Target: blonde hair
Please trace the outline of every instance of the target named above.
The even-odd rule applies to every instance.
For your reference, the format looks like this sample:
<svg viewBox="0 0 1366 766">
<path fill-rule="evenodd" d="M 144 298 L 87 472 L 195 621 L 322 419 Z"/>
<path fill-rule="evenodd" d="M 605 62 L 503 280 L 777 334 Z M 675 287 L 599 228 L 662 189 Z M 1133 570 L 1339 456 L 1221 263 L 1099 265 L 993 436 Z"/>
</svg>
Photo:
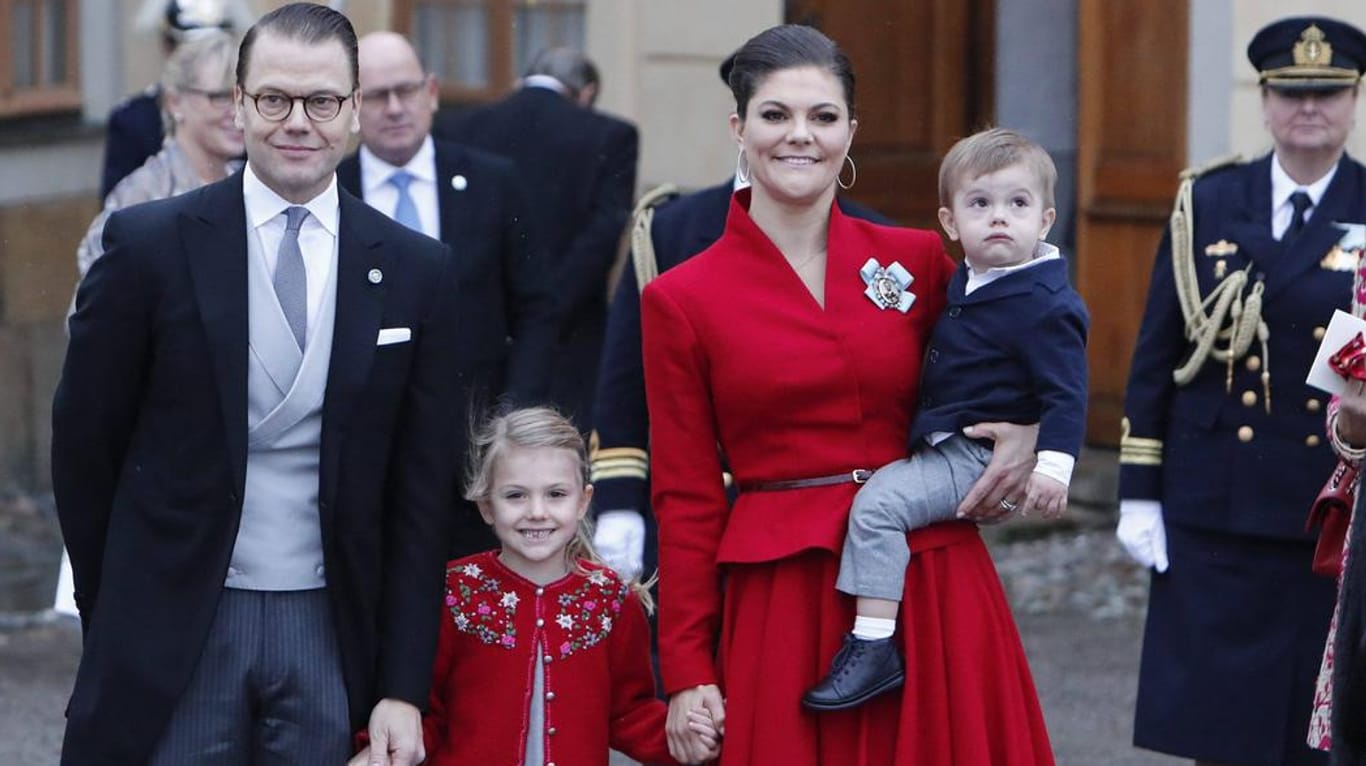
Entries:
<svg viewBox="0 0 1366 766">
<path fill-rule="evenodd" d="M 1049 154 L 1038 144 L 1016 131 L 1004 128 L 989 128 L 962 139 L 955 143 L 941 162 L 938 179 L 940 205 L 950 207 L 955 187 L 965 180 L 969 181 L 1016 164 L 1022 164 L 1033 173 L 1041 188 L 1042 199 L 1044 208 L 1054 207 L 1057 170 Z"/>
<path fill-rule="evenodd" d="M 215 29 L 205 29 L 177 46 L 164 65 L 159 83 L 163 91 L 178 91 L 200 87 L 197 78 L 200 68 L 211 64 L 220 68 L 221 74 L 209 90 L 222 84 L 224 90 L 230 90 L 237 61 L 237 44 L 230 33 Z M 174 123 L 163 104 L 162 112 L 163 126 L 169 136 L 174 132 Z"/>
<path fill-rule="evenodd" d="M 507 410 L 493 415 L 471 430 L 464 498 L 475 503 L 487 502 L 491 496 L 493 471 L 497 460 L 510 448 L 535 449 L 539 448 L 566 449 L 575 454 L 581 489 L 590 486 L 591 467 L 585 441 L 578 429 L 568 418 L 552 408 L 541 406 Z M 579 521 L 573 539 L 566 545 L 565 553 L 570 569 L 581 576 L 589 573 L 582 565 L 584 560 L 606 567 L 593 546 L 593 523 L 586 513 Z M 653 600 L 648 590 L 655 578 L 643 583 L 633 578 L 629 583 L 649 613 L 653 611 Z"/>
</svg>

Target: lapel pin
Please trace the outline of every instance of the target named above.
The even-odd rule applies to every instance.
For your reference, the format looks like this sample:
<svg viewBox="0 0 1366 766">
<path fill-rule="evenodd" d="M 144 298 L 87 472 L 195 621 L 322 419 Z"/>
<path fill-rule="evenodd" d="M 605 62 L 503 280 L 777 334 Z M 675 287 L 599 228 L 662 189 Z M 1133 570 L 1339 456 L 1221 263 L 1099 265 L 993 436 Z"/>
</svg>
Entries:
<svg viewBox="0 0 1366 766">
<path fill-rule="evenodd" d="M 367 278 L 370 283 L 377 285 L 383 281 L 383 274 L 381 270 L 377 268 L 372 268 L 368 273 Z"/>
<path fill-rule="evenodd" d="M 451 184 L 452 188 L 458 191 L 462 191 L 466 189 L 468 185 L 466 177 L 460 174 L 454 175 L 451 180 Z"/>
</svg>

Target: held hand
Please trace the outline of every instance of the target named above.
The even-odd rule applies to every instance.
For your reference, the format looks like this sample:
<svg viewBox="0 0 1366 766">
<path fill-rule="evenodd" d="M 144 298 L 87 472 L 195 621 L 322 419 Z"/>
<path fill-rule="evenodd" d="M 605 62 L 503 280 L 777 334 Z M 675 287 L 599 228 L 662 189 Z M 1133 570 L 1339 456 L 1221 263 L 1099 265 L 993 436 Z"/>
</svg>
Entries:
<svg viewBox="0 0 1366 766">
<path fill-rule="evenodd" d="M 980 423 L 964 428 L 964 434 L 971 438 L 987 438 L 994 442 L 992 457 L 982 475 L 974 484 L 957 509 L 958 517 L 981 521 L 994 521 L 1018 508 L 1024 497 L 1028 480 L 1035 463 L 1035 450 L 1038 434 L 1038 424 L 1022 425 L 1007 423 Z"/>
<path fill-rule="evenodd" d="M 1069 487 L 1055 479 L 1038 472 L 1032 472 L 1028 481 L 1025 500 L 1020 510 L 1022 517 L 1037 511 L 1045 519 L 1057 519 L 1066 511 Z"/>
<path fill-rule="evenodd" d="M 1115 534 L 1131 558 L 1144 567 L 1150 567 L 1161 573 L 1167 571 L 1169 564 L 1161 504 L 1152 500 L 1121 500 L 1120 520 Z"/>
<path fill-rule="evenodd" d="M 414 705 L 398 699 L 386 698 L 377 703 L 371 714 L 368 727 L 370 746 L 369 766 L 415 766 L 426 759 L 420 712 Z"/>
<path fill-rule="evenodd" d="M 645 526 L 643 515 L 636 510 L 619 509 L 600 512 L 597 517 L 593 543 L 595 549 L 606 564 L 614 570 L 624 579 L 629 580 L 640 576 L 643 569 L 643 557 L 645 538 Z"/>
<path fill-rule="evenodd" d="M 714 757 L 715 741 L 710 746 L 707 741 L 693 729 L 690 713 L 697 710 L 705 710 L 717 734 L 723 737 L 725 719 L 724 702 L 716 685 L 706 684 L 682 691 L 670 697 L 666 731 L 670 753 L 675 760 L 684 763 L 700 763 Z"/>
<path fill-rule="evenodd" d="M 690 729 L 700 738 L 701 742 L 707 746 L 708 752 L 703 761 L 711 761 L 718 757 L 720 752 L 720 738 L 710 714 L 705 708 L 696 708 L 688 712 L 688 724 Z"/>
</svg>

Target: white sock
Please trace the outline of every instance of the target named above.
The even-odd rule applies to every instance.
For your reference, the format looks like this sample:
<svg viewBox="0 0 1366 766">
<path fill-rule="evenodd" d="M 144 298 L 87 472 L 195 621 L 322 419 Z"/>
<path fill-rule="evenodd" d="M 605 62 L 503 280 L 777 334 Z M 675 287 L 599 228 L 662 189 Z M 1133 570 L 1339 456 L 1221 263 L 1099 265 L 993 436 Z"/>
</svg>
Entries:
<svg viewBox="0 0 1366 766">
<path fill-rule="evenodd" d="M 852 632 L 855 637 L 864 640 L 875 640 L 889 638 L 895 633 L 896 619 L 890 619 L 861 616 L 856 616 L 856 618 Z"/>
</svg>

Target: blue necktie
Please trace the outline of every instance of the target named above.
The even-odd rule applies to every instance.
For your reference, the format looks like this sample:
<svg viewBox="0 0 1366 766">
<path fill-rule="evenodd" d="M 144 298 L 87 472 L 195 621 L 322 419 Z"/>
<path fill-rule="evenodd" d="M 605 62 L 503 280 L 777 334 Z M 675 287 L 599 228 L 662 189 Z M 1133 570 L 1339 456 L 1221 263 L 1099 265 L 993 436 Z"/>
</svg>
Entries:
<svg viewBox="0 0 1366 766">
<path fill-rule="evenodd" d="M 405 170 L 400 169 L 389 178 L 389 182 L 397 189 L 397 201 L 393 216 L 395 220 L 411 229 L 420 233 L 424 233 L 415 203 L 408 191 L 409 186 L 415 178 Z"/>
<path fill-rule="evenodd" d="M 277 261 L 273 276 L 273 283 L 281 308 L 300 349 L 305 349 L 307 313 L 307 277 L 298 240 L 300 228 L 309 211 L 305 207 L 293 206 L 285 211 L 287 217 L 286 230 L 277 251 Z"/>
</svg>

